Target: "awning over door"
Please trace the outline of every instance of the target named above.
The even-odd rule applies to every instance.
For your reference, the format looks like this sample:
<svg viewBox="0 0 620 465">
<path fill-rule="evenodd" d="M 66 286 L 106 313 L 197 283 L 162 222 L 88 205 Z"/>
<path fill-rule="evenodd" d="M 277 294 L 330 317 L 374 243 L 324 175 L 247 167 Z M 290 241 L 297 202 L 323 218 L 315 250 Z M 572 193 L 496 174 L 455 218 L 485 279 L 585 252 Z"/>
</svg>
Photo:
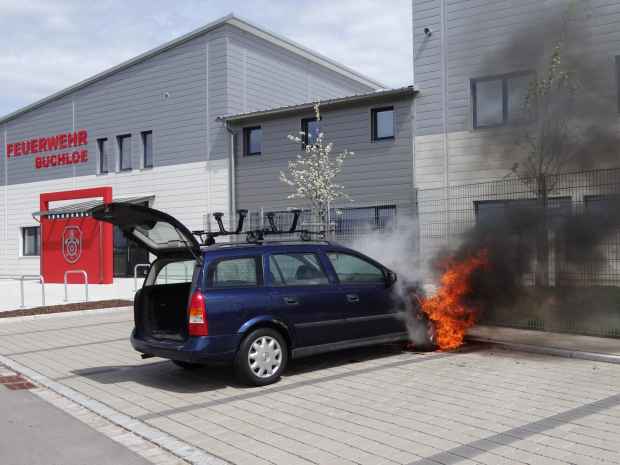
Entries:
<svg viewBox="0 0 620 465">
<path fill-rule="evenodd" d="M 37 211 L 32 213 L 33 217 L 56 219 L 83 217 L 90 216 L 90 211 L 92 208 L 103 204 L 103 199 L 93 199 L 85 201 L 73 203 L 54 208 L 51 208 L 45 211 Z M 124 197 L 114 198 L 113 203 L 120 203 L 137 204 L 148 203 L 156 197 L 152 195 L 150 196 Z"/>
</svg>

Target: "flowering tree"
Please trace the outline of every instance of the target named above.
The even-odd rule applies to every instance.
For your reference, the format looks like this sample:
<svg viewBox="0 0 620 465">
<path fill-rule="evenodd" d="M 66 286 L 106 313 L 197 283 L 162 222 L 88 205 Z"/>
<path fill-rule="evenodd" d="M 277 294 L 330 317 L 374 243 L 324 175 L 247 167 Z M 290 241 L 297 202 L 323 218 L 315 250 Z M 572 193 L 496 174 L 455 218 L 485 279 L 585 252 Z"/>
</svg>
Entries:
<svg viewBox="0 0 620 465">
<path fill-rule="evenodd" d="M 280 180 L 286 184 L 294 188 L 294 192 L 289 195 L 288 199 L 300 199 L 308 204 L 311 210 L 313 221 L 323 226 L 328 226 L 328 213 L 330 204 L 337 199 L 346 199 L 351 200 L 344 190 L 344 186 L 335 182 L 335 178 L 342 170 L 343 164 L 346 158 L 354 153 L 345 149 L 344 151 L 336 155 L 332 155 L 333 143 L 325 141 L 323 132 L 319 132 L 313 140 L 302 131 L 298 136 L 288 135 L 289 140 L 302 145 L 302 150 L 294 160 L 288 162 L 288 173 L 280 172 Z M 316 103 L 314 107 L 316 121 L 321 121 L 320 108 L 320 103 Z"/>
</svg>

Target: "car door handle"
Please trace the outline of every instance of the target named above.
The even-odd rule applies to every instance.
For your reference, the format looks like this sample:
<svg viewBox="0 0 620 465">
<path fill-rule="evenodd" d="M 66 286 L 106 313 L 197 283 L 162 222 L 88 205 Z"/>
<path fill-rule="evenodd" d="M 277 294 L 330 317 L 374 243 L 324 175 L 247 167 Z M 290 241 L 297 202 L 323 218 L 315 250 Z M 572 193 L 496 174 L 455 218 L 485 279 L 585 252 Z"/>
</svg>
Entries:
<svg viewBox="0 0 620 465">
<path fill-rule="evenodd" d="M 358 295 L 354 294 L 348 294 L 347 293 L 346 298 L 349 303 L 359 303 L 360 301 L 360 299 Z"/>
<path fill-rule="evenodd" d="M 283 299 L 286 304 L 289 305 L 299 305 L 299 301 L 297 299 L 290 297 L 284 297 Z"/>
</svg>

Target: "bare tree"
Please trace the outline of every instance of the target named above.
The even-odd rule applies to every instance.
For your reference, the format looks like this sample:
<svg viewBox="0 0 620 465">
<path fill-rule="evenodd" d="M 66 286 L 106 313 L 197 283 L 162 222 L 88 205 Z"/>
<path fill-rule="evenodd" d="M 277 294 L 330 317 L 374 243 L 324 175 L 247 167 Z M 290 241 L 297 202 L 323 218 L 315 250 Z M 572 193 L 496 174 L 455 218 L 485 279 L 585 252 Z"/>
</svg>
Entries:
<svg viewBox="0 0 620 465">
<path fill-rule="evenodd" d="M 536 284 L 542 286 L 548 286 L 548 268 L 549 246 L 547 213 L 549 194 L 554 188 L 559 174 L 567 168 L 579 153 L 579 140 L 582 134 L 579 119 L 575 117 L 577 92 L 580 86 L 576 76 L 562 62 L 562 43 L 558 42 L 554 47 L 547 68 L 538 76 L 531 80 L 523 104 L 524 123 L 519 133 L 517 144 L 525 156 L 520 162 L 514 163 L 510 173 L 532 188 L 537 198 L 539 212 L 542 216 L 536 236 L 537 257 L 535 274 Z"/>
</svg>

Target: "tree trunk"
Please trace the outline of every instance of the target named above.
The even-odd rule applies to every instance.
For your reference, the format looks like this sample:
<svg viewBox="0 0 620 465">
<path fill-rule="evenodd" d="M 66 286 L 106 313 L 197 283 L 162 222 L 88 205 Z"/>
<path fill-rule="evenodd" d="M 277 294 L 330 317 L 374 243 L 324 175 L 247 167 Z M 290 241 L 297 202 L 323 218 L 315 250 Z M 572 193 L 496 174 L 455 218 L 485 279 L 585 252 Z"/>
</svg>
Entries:
<svg viewBox="0 0 620 465">
<path fill-rule="evenodd" d="M 540 217 L 539 225 L 536 232 L 536 254 L 535 283 L 536 287 L 547 287 L 549 284 L 549 275 L 548 271 L 549 265 L 549 249 L 548 226 L 548 217 L 547 213 L 548 203 L 548 194 L 545 174 L 539 174 L 537 181 L 537 213 Z"/>
</svg>

